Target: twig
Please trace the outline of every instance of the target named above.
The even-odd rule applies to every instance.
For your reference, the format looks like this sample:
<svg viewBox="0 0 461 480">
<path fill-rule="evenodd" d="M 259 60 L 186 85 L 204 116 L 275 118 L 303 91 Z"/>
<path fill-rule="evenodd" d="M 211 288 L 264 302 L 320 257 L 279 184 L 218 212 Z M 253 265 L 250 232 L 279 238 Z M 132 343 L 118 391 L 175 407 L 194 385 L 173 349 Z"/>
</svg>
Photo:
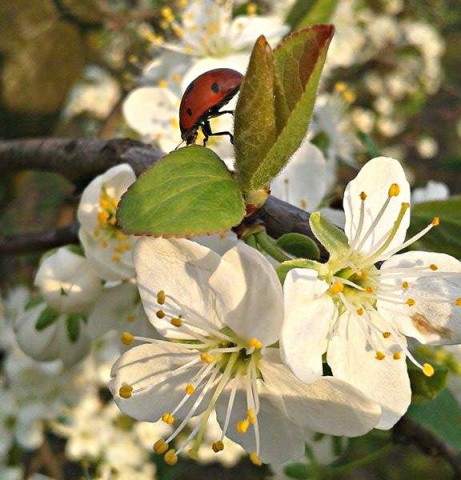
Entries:
<svg viewBox="0 0 461 480">
<path fill-rule="evenodd" d="M 453 480 L 461 480 L 461 460 L 458 456 L 456 451 L 447 444 L 442 441 L 433 434 L 422 425 L 408 417 L 404 416 L 399 421 L 393 428 L 392 433 L 394 443 L 409 444 L 413 444 L 426 455 L 442 457 L 449 463 L 453 471 Z"/>
<path fill-rule="evenodd" d="M 125 139 L 116 139 L 105 141 L 94 139 L 25 139 L 0 142 L 0 174 L 27 169 L 31 169 L 58 173 L 70 180 L 81 189 L 96 176 L 113 166 L 125 162 L 131 164 L 137 176 L 161 158 L 162 152 L 145 144 Z M 298 232 L 306 235 L 315 240 L 309 225 L 309 213 L 271 196 L 257 215 L 265 224 L 269 235 L 275 238 L 290 232 Z M 11 253 L 25 253 L 31 251 L 39 251 L 77 241 L 75 225 L 64 229 L 13 236 L 0 240 L 0 254 Z M 327 253 L 322 249 L 322 258 L 326 259 Z"/>
</svg>

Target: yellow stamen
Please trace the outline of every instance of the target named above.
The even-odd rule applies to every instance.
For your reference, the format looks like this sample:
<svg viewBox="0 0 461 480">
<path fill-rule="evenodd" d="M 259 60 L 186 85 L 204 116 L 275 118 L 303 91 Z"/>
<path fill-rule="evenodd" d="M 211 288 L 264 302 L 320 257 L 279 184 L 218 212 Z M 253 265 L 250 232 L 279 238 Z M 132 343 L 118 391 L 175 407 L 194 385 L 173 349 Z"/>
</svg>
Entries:
<svg viewBox="0 0 461 480">
<path fill-rule="evenodd" d="M 156 313 L 157 318 L 162 319 L 165 317 L 165 312 L 161 310 L 158 310 Z"/>
<path fill-rule="evenodd" d="M 305 199 L 301 199 L 300 202 L 300 208 L 302 209 L 306 209 L 307 207 L 307 201 Z"/>
<path fill-rule="evenodd" d="M 379 351 L 377 351 L 375 355 L 375 358 L 378 360 L 383 360 L 385 358 L 385 354 L 383 352 Z"/>
<path fill-rule="evenodd" d="M 247 412 L 247 418 L 250 424 L 255 424 L 256 422 L 256 417 L 255 413 L 253 409 L 248 409 Z"/>
<path fill-rule="evenodd" d="M 369 294 L 371 294 L 373 291 L 372 287 L 368 286 L 367 285 L 364 289 L 365 292 Z"/>
<path fill-rule="evenodd" d="M 211 355 L 207 353 L 202 352 L 200 355 L 200 359 L 205 363 L 211 364 L 214 360 L 214 357 Z"/>
<path fill-rule="evenodd" d="M 391 334 L 390 332 L 383 332 L 383 334 L 382 334 L 384 338 L 388 338 L 392 335 Z"/>
<path fill-rule="evenodd" d="M 185 393 L 189 395 L 193 394 L 195 390 L 195 388 L 192 384 L 188 384 L 185 388 Z"/>
<path fill-rule="evenodd" d="M 398 184 L 394 183 L 390 186 L 388 193 L 389 198 L 390 197 L 394 197 L 398 196 L 400 192 L 400 188 Z"/>
<path fill-rule="evenodd" d="M 240 434 L 245 434 L 247 431 L 249 427 L 249 423 L 250 424 L 248 419 L 245 419 L 238 422 L 237 421 L 236 427 L 236 431 Z"/>
<path fill-rule="evenodd" d="M 124 345 L 128 346 L 132 344 L 134 340 L 134 337 L 131 333 L 127 332 L 123 332 L 121 335 L 121 341 Z"/>
<path fill-rule="evenodd" d="M 461 298 L 457 298 L 455 301 L 455 305 L 459 307 L 461 307 Z"/>
<path fill-rule="evenodd" d="M 433 226 L 437 226 L 440 225 L 440 218 L 438 217 L 434 217 L 431 222 L 431 223 Z"/>
<path fill-rule="evenodd" d="M 252 338 L 248 340 L 248 345 L 250 348 L 261 349 L 262 347 L 262 343 L 256 338 Z"/>
<path fill-rule="evenodd" d="M 249 456 L 250 460 L 253 464 L 257 466 L 261 466 L 262 464 L 261 460 L 259 458 L 256 453 L 257 452 L 251 452 Z"/>
<path fill-rule="evenodd" d="M 423 366 L 422 370 L 424 375 L 428 377 L 430 377 L 434 375 L 434 370 L 433 366 L 427 363 L 424 363 Z"/>
<path fill-rule="evenodd" d="M 118 263 L 122 260 L 121 259 L 120 255 L 116 254 L 114 254 L 113 256 L 112 254 L 111 261 L 114 263 Z"/>
<path fill-rule="evenodd" d="M 256 14 L 257 10 L 257 6 L 253 3 L 248 3 L 246 9 L 246 15 L 248 16 L 252 16 Z"/>
<path fill-rule="evenodd" d="M 126 320 L 129 322 L 133 322 L 135 319 L 136 318 L 134 314 L 132 313 L 128 314 L 127 313 Z"/>
<path fill-rule="evenodd" d="M 216 453 L 217 453 L 224 450 L 224 445 L 222 441 L 220 439 L 219 441 L 213 442 L 212 447 L 213 451 Z"/>
<path fill-rule="evenodd" d="M 157 293 L 157 302 L 162 305 L 165 303 L 165 292 L 162 290 Z"/>
<path fill-rule="evenodd" d="M 126 399 L 130 398 L 132 394 L 133 388 L 131 385 L 122 385 L 119 389 L 119 393 L 120 397 Z"/>
<path fill-rule="evenodd" d="M 414 299 L 410 298 L 408 298 L 405 303 L 409 306 L 410 306 L 410 307 L 415 305 L 415 303 L 416 303 Z"/>
<path fill-rule="evenodd" d="M 336 282 L 332 284 L 329 290 L 329 291 L 332 295 L 336 295 L 344 290 L 344 285 L 342 282 L 338 281 L 336 281 Z"/>
<path fill-rule="evenodd" d="M 176 464 L 178 460 L 178 456 L 176 455 L 176 451 L 173 449 L 171 449 L 167 451 L 164 456 L 164 460 L 167 465 L 172 466 Z"/>
<path fill-rule="evenodd" d="M 408 289 L 409 287 L 409 283 L 407 281 L 403 281 L 405 282 L 402 282 L 401 288 L 404 289 Z"/>
<path fill-rule="evenodd" d="M 164 439 L 160 439 L 154 444 L 153 448 L 154 452 L 158 454 L 163 454 L 167 451 L 169 447 L 168 443 L 163 440 Z"/>
<path fill-rule="evenodd" d="M 367 194 L 365 192 L 361 192 L 359 196 L 362 201 L 365 201 L 367 197 Z"/>
<path fill-rule="evenodd" d="M 166 412 L 162 414 L 161 419 L 163 422 L 170 425 L 174 423 L 174 416 L 169 413 Z"/>
<path fill-rule="evenodd" d="M 363 308 L 358 308 L 356 311 L 356 313 L 360 316 L 362 316 L 364 312 Z"/>
<path fill-rule="evenodd" d="M 438 270 L 438 269 L 437 265 L 433 264 L 429 265 L 429 268 L 434 271 Z"/>
<path fill-rule="evenodd" d="M 166 88 L 168 85 L 167 81 L 164 79 L 160 79 L 159 81 L 158 79 L 157 86 L 160 88 Z"/>
<path fill-rule="evenodd" d="M 178 328 L 182 326 L 182 321 L 181 319 L 177 317 L 173 317 L 170 321 L 170 323 L 174 326 Z"/>
<path fill-rule="evenodd" d="M 402 357 L 401 356 L 400 352 L 394 352 L 393 354 L 393 358 L 394 360 L 398 360 Z"/>
</svg>

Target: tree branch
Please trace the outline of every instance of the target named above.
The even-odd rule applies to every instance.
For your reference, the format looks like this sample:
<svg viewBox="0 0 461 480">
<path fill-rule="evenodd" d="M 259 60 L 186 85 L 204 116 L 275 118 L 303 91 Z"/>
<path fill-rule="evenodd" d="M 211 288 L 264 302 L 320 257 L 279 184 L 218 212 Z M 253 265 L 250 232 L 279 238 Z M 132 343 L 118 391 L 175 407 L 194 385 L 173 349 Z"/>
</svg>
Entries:
<svg viewBox="0 0 461 480">
<path fill-rule="evenodd" d="M 453 480 L 461 480 L 461 461 L 456 451 L 447 444 L 439 439 L 422 425 L 409 417 L 403 416 L 392 429 L 392 435 L 394 443 L 409 444 L 413 444 L 426 455 L 441 457 L 449 463 L 453 471 Z"/>
<path fill-rule="evenodd" d="M 159 160 L 164 153 L 145 144 L 125 139 L 116 139 L 105 141 L 94 139 L 50 139 L 25 139 L 0 142 L 0 174 L 26 169 L 53 172 L 63 175 L 81 189 L 91 180 L 117 164 L 124 163 L 131 164 L 137 176 Z M 263 221 L 269 234 L 275 238 L 290 232 L 298 232 L 306 235 L 316 241 L 309 226 L 309 213 L 271 196 L 256 216 Z M 40 251 L 70 243 L 76 243 L 78 228 L 74 225 L 65 228 L 52 231 L 16 235 L 0 239 L 0 254 Z M 322 250 L 322 258 L 326 258 L 326 250 Z"/>
<path fill-rule="evenodd" d="M 138 176 L 163 155 L 159 150 L 142 143 L 126 139 L 114 139 L 106 141 L 97 139 L 73 139 L 47 138 L 45 139 L 27 139 L 13 140 L 0 142 L 0 174 L 27 169 L 54 172 L 62 175 L 81 188 L 95 177 L 110 168 L 121 163 L 129 163 Z"/>
</svg>

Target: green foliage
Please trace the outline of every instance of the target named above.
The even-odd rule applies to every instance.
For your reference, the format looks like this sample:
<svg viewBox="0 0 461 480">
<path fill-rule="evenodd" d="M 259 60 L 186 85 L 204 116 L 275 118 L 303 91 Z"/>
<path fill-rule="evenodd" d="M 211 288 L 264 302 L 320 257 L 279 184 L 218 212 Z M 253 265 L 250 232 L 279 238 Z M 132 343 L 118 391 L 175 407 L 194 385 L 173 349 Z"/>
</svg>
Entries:
<svg viewBox="0 0 461 480">
<path fill-rule="evenodd" d="M 81 331 L 81 327 L 80 323 L 82 320 L 82 316 L 75 314 L 71 314 L 67 316 L 66 323 L 68 337 L 71 343 L 75 343 L 78 339 Z"/>
<path fill-rule="evenodd" d="M 407 413 L 409 417 L 419 422 L 440 439 L 453 447 L 457 451 L 461 450 L 461 416 L 461 408 L 452 394 L 446 389 L 432 401 L 413 405 L 411 405 Z"/>
<path fill-rule="evenodd" d="M 56 321 L 60 314 L 57 310 L 52 307 L 46 307 L 41 313 L 38 318 L 35 325 L 36 330 L 39 331 L 46 329 L 49 326 Z"/>
<path fill-rule="evenodd" d="M 338 4 L 338 0 L 297 0 L 287 16 L 285 21 L 291 28 L 301 28 L 316 24 L 329 22 Z"/>
<path fill-rule="evenodd" d="M 349 250 L 349 245 L 348 240 L 344 232 L 337 227 L 318 212 L 314 212 L 310 216 L 309 222 L 312 230 L 315 236 L 330 254 L 332 258 L 345 256 Z"/>
<path fill-rule="evenodd" d="M 435 216 L 440 217 L 440 225 L 434 228 L 426 235 L 413 244 L 411 248 L 415 250 L 425 250 L 446 253 L 457 258 L 461 258 L 461 197 L 454 197 L 447 200 L 441 201 L 434 201 L 417 204 L 412 208 L 412 220 L 409 229 L 409 235 L 413 235 L 417 233 L 427 226 Z"/>
<path fill-rule="evenodd" d="M 226 230 L 239 223 L 244 214 L 244 202 L 237 184 L 225 165 L 212 150 L 195 145 L 170 152 L 140 177 L 122 197 L 117 214 L 118 221 L 124 232 L 134 234 L 144 234 L 169 237 L 201 235 Z"/>
<path fill-rule="evenodd" d="M 313 108 L 320 75 L 334 30 L 331 25 L 318 25 L 295 32 L 286 38 L 274 52 L 272 66 L 272 54 L 266 41 L 262 36 L 256 43 L 245 79 L 242 85 L 235 113 L 235 132 L 236 166 L 240 185 L 244 193 L 263 188 L 276 176 L 299 146 L 306 133 Z"/>
<path fill-rule="evenodd" d="M 318 246 L 311 238 L 299 233 L 288 233 L 278 238 L 276 242 L 278 246 L 295 257 L 318 260 L 320 256 L 320 252 Z"/>
<path fill-rule="evenodd" d="M 305 259 L 293 259 L 295 260 L 290 260 L 279 264 L 276 268 L 276 272 L 281 283 L 283 284 L 287 275 L 289 271 L 295 268 L 311 268 L 315 269 L 318 264 L 314 261 Z"/>
<path fill-rule="evenodd" d="M 411 383 L 412 397 L 412 403 L 418 403 L 431 400 L 437 396 L 446 386 L 447 375 L 448 371 L 446 367 L 440 366 L 434 366 L 434 374 L 430 377 L 425 376 L 421 370 L 412 364 L 408 366 L 408 371 Z"/>
</svg>

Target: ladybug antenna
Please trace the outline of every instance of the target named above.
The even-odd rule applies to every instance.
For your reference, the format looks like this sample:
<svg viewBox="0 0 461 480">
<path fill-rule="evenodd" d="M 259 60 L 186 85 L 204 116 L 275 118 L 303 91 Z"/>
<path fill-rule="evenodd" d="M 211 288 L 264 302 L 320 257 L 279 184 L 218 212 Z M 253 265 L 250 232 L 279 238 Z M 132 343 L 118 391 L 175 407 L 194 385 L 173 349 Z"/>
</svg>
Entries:
<svg viewBox="0 0 461 480">
<path fill-rule="evenodd" d="M 183 139 L 175 148 L 174 150 L 176 150 L 183 144 L 185 140 Z"/>
</svg>

